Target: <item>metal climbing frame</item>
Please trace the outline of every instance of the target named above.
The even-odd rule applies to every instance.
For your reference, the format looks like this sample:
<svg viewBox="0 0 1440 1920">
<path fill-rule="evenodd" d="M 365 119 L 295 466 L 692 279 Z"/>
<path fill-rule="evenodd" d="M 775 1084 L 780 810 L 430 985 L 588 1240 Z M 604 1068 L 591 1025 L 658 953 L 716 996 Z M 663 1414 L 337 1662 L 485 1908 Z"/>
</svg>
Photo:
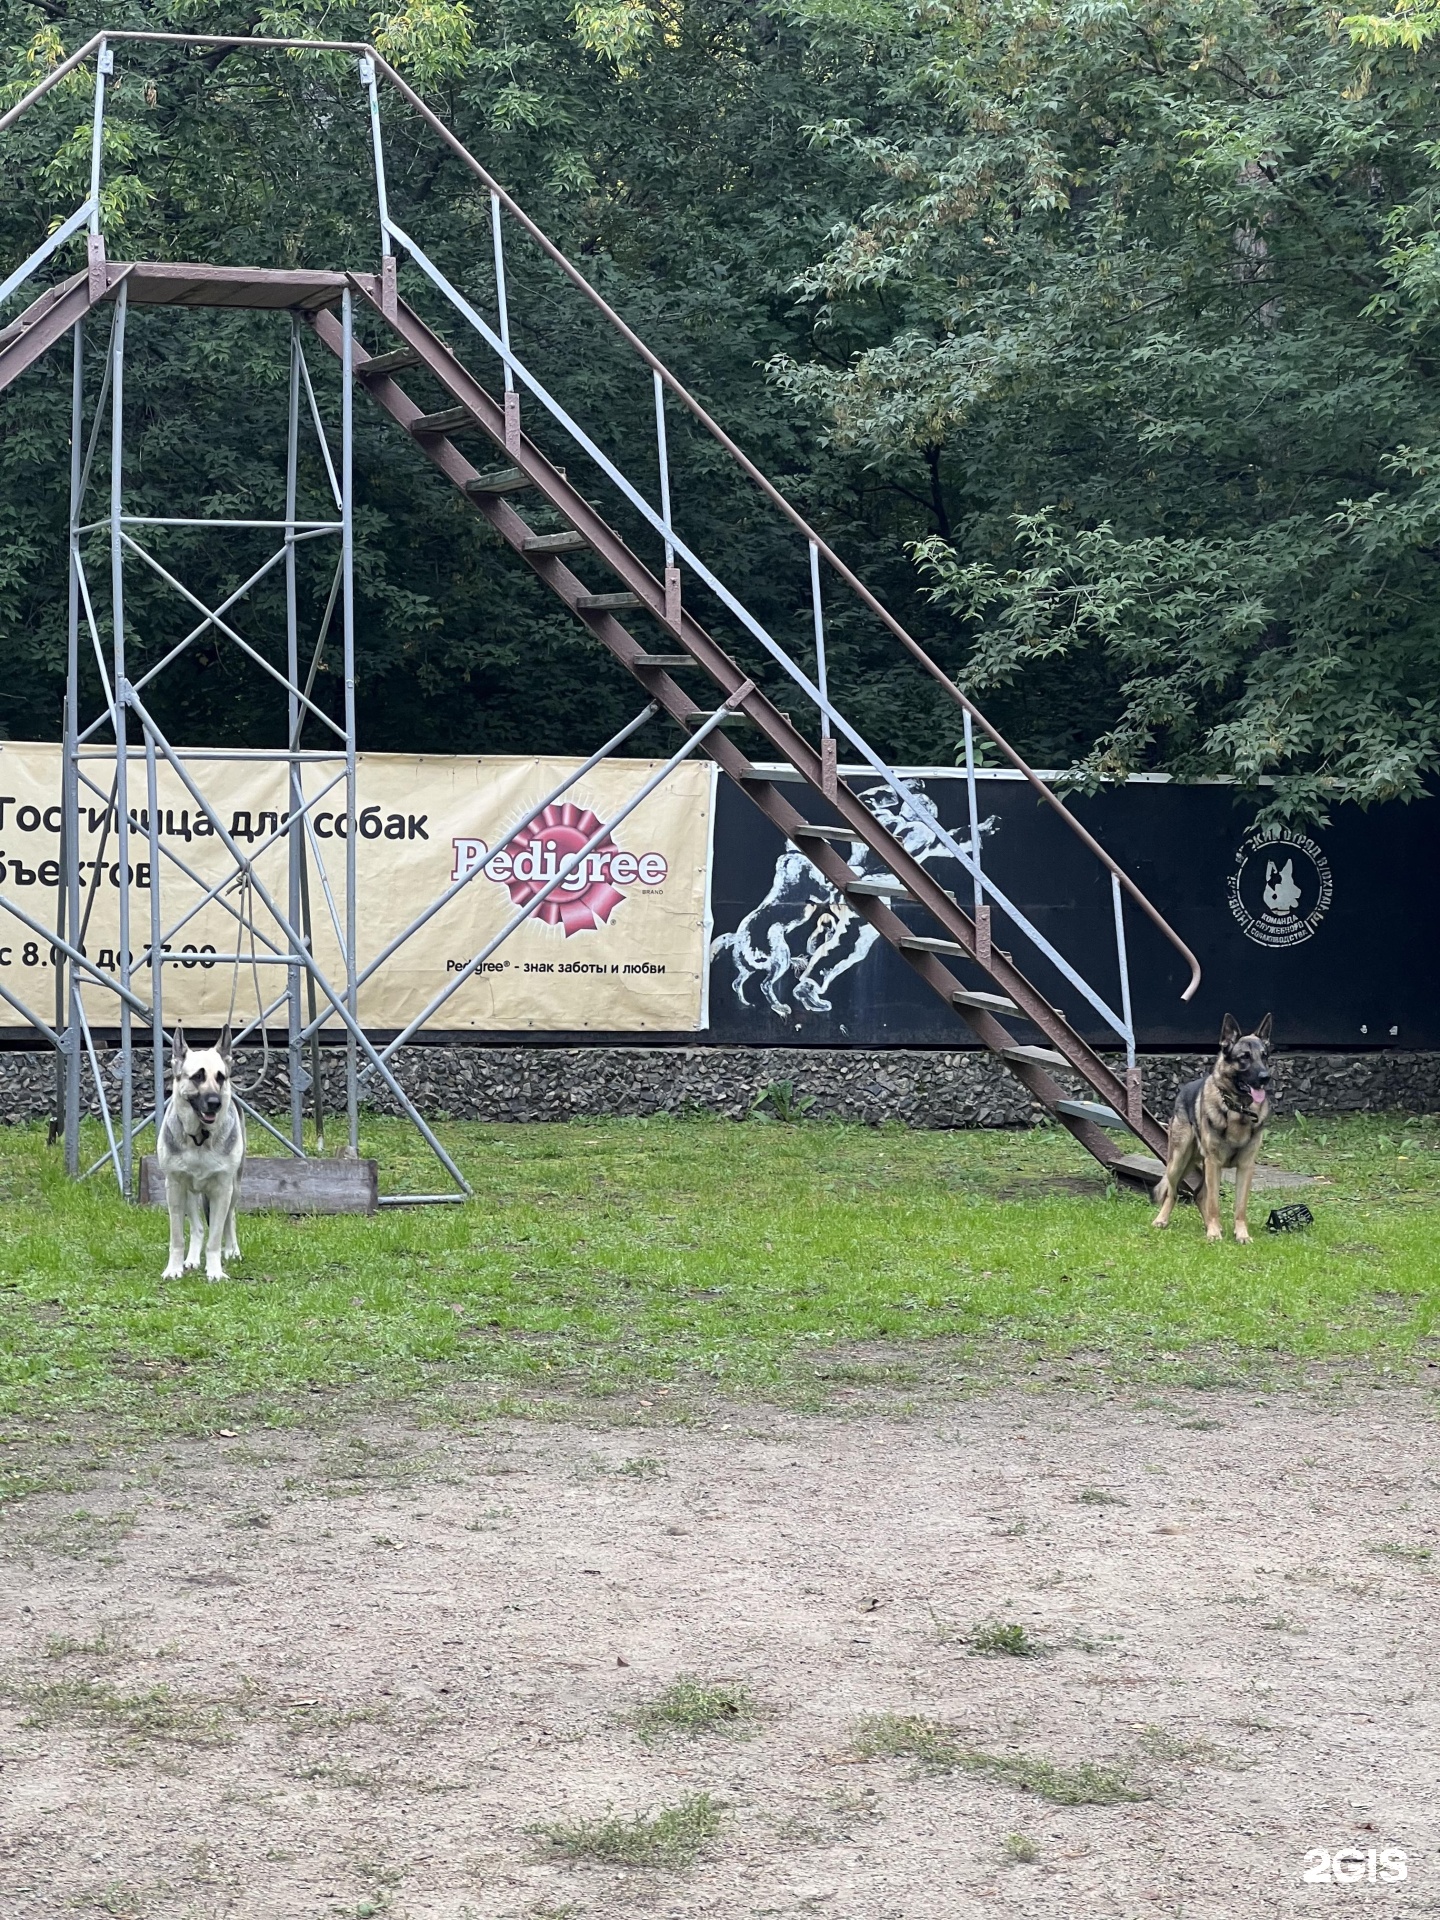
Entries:
<svg viewBox="0 0 1440 1920">
<path fill-rule="evenodd" d="M 611 747 L 660 710 L 684 729 L 687 741 L 630 807 L 687 755 L 703 747 L 828 880 L 1097 1159 L 1123 1177 L 1153 1179 L 1165 1131 L 1144 1106 L 1135 1046 L 1125 926 L 1126 899 L 1149 919 L 1190 968 L 1184 999 L 1199 986 L 1199 962 L 1163 916 L 961 691 L 382 57 L 362 43 L 123 32 L 95 36 L 0 119 L 0 132 L 92 52 L 97 62 L 90 196 L 0 288 L 2 301 L 88 222 L 87 271 L 40 297 L 0 338 L 0 389 L 67 329 L 76 332 L 70 703 L 67 707 L 67 820 L 86 741 L 107 719 L 115 734 L 117 856 L 122 869 L 137 817 L 128 799 L 130 759 L 145 758 L 152 867 L 168 854 L 155 836 L 154 773 L 157 758 L 175 766 L 197 806 L 205 804 L 181 754 L 162 738 L 124 667 L 123 564 L 127 553 L 159 567 L 129 531 L 121 497 L 123 341 L 127 308 L 143 299 L 286 308 L 292 329 L 291 430 L 284 543 L 266 566 L 286 565 L 289 654 L 284 676 L 238 636 L 224 616 L 258 574 L 215 610 L 194 602 L 202 631 L 224 633 L 285 686 L 290 712 L 290 892 L 284 914 L 253 878 L 253 862 L 229 841 L 237 878 L 259 891 L 276 929 L 271 959 L 287 968 L 286 1006 L 296 1152 L 304 1049 L 333 1016 L 347 1031 L 347 1108 L 353 1148 L 359 1085 L 374 1075 L 386 1082 L 461 1188 L 461 1175 L 394 1082 L 388 1059 L 492 952 L 498 938 L 383 1051 L 372 1046 L 358 1024 L 357 987 L 446 903 L 453 886 L 362 971 L 356 951 L 354 869 L 354 622 L 351 601 L 351 393 L 360 386 L 641 685 L 648 706 Z M 108 263 L 100 230 L 104 87 L 118 42 L 154 42 L 251 52 L 311 50 L 355 55 L 372 137 L 381 271 L 288 275 L 262 270 Z M 507 224 L 518 228 L 642 362 L 653 397 L 658 486 L 653 500 L 560 401 L 512 343 L 505 249 Z M 977 729 L 1015 767 L 1108 874 L 1114 912 L 1118 995 L 1089 981 L 1001 888 L 982 862 L 974 778 Z M 955 836 L 835 704 L 826 655 L 826 575 L 880 623 L 960 711 L 970 806 L 969 834 Z M 802 664 L 707 563 L 695 533 L 679 531 L 672 511 L 666 399 L 677 401 L 801 537 L 807 569 L 815 671 Z M 481 183 L 491 203 L 493 326 L 393 214 L 386 176 L 382 80 Z M 79 522 L 90 457 L 81 458 L 80 332 L 85 312 L 105 301 L 114 306 L 109 381 L 112 440 L 110 534 L 113 644 L 106 714 L 79 733 L 74 694 L 80 613 L 107 674 L 78 541 L 102 525 Z M 344 982 L 329 985 L 315 963 L 304 908 L 309 859 L 331 904 L 302 781 L 307 763 L 342 758 L 349 830 Z M 297 543 L 339 535 L 336 587 L 343 615 L 347 700 L 343 730 L 317 709 L 300 681 L 293 578 Z M 337 522 L 298 521 L 294 477 L 302 385 L 321 444 L 326 443 L 301 340 L 307 326 L 340 361 L 342 410 Z M 968 911 L 838 777 L 840 743 L 892 795 L 892 811 L 944 850 L 970 882 Z M 810 733 L 777 708 L 695 618 L 681 588 L 686 572 L 815 716 Z M 653 571 L 522 427 L 522 403 L 588 461 L 623 513 L 655 537 L 658 568 Z M 1021 939 L 1107 1025 L 1126 1054 L 1118 1075 L 1038 992 L 996 937 Z M 119 1000 L 122 1129 L 110 1156 L 124 1185 L 133 1130 L 130 1032 L 137 1015 L 148 1024 L 159 1057 L 162 1008 L 137 997 L 127 951 L 117 979 L 100 982 Z M 499 369 L 498 399 L 398 292 L 401 258 Z M 93 1054 L 77 984 L 99 972 L 61 939 L 70 977 L 69 1019 L 37 1023 L 63 1054 L 76 1117 L 81 1043 Z M 721 729 L 731 720 L 757 729 L 782 767 L 757 767 Z M 681 652 L 656 656 L 618 618 L 633 611 L 657 621 Z M 511 502 L 528 491 L 557 513 L 563 532 L 537 532 Z M 398 339 L 396 348 L 370 355 L 356 341 L 357 309 Z M 434 382 L 451 404 L 428 412 L 399 383 L 410 371 Z M 300 750 L 301 729 L 312 716 L 341 736 L 341 745 L 318 754 Z M 621 584 L 602 592 L 573 573 L 567 557 L 587 553 Z M 459 444 L 472 434 L 488 437 L 508 465 L 482 472 Z M 719 706 L 698 706 L 674 675 L 704 673 L 721 691 Z M 868 847 L 889 871 L 860 878 L 838 850 L 847 842 Z M 84 926 L 71 832 L 66 873 L 68 927 Z M 784 796 L 789 784 L 805 785 L 831 821 L 806 820 Z M 145 970 L 167 935 L 153 894 L 150 944 L 137 962 Z M 916 904 L 940 931 L 921 934 L 896 913 L 898 904 Z M 1051 1070 L 1068 1070 L 1097 1098 L 1071 1098 Z M 1109 1135 L 1129 1131 L 1149 1152 L 1125 1155 Z M 1041 1044 L 1021 1043 L 1001 1022 L 1024 1021 Z M 986 990 L 951 971 L 957 960 L 985 975 Z M 301 981 L 316 1003 L 301 1012 Z"/>
</svg>

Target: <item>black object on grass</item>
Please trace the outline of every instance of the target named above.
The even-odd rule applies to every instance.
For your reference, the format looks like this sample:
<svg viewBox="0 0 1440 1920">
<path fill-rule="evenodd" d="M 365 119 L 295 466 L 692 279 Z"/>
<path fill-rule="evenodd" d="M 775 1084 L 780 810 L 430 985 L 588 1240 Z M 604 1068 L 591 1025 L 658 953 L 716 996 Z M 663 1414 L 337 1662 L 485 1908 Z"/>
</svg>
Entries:
<svg viewBox="0 0 1440 1920">
<path fill-rule="evenodd" d="M 1272 1210 L 1268 1216 L 1267 1227 L 1272 1232 L 1283 1232 L 1296 1231 L 1312 1225 L 1314 1217 L 1307 1205 L 1296 1202 Z"/>
</svg>

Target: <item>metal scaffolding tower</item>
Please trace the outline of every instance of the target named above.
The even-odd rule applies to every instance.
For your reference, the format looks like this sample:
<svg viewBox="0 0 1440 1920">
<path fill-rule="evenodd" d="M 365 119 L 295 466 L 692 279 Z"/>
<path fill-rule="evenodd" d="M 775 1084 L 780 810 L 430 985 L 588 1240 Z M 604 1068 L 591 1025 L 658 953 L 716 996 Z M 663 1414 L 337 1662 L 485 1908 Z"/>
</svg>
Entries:
<svg viewBox="0 0 1440 1920">
<path fill-rule="evenodd" d="M 85 202 L 0 284 L 1 304 L 84 229 L 86 267 L 43 291 L 0 335 L 0 392 L 68 334 L 73 347 L 68 665 L 60 878 L 53 924 L 0 892 L 0 906 L 53 948 L 57 986 L 53 1023 L 0 984 L 0 992 L 56 1050 L 68 1167 L 79 1174 L 83 1063 L 88 1059 L 107 1129 L 107 1162 L 128 1194 L 136 1145 L 164 1099 L 165 967 L 192 963 L 175 942 L 203 906 L 228 914 L 234 947 L 212 961 L 275 982 L 237 1038 L 284 1028 L 290 1093 L 289 1130 L 253 1115 L 290 1153 L 305 1156 L 304 1093 L 319 1097 L 318 1036 L 326 1023 L 344 1033 L 347 1150 L 356 1151 L 361 1088 L 380 1080 L 441 1162 L 454 1191 L 387 1199 L 458 1199 L 468 1190 L 457 1166 L 396 1080 L 393 1056 L 586 857 L 579 851 L 390 1043 L 377 1046 L 359 1022 L 359 988 L 573 783 L 660 712 L 681 727 L 681 746 L 595 834 L 594 846 L 693 753 L 709 754 L 833 887 L 845 910 L 863 917 L 1092 1155 L 1122 1178 L 1154 1180 L 1165 1129 L 1144 1107 L 1130 1002 L 1125 901 L 1149 919 L 1189 967 L 1188 999 L 1199 983 L 1199 963 L 1161 914 L 940 668 L 373 48 L 353 43 L 119 32 L 94 36 L 0 119 L 0 133 L 82 61 L 96 60 L 90 188 Z M 639 685 L 641 711 L 367 963 L 360 958 L 356 787 L 353 397 L 360 390 L 385 413 Z M 293 271 L 108 260 L 101 226 L 104 93 L 122 42 L 261 52 L 310 49 L 355 55 L 373 147 L 380 271 Z M 289 330 L 289 367 L 284 519 L 143 516 L 126 510 L 125 339 L 136 312 L 154 306 L 268 310 Z M 653 498 L 564 406 L 512 343 L 504 246 L 516 227 L 638 358 L 654 415 L 658 486 Z M 1118 993 L 1089 981 L 985 871 L 975 808 L 975 732 L 983 733 L 1101 865 L 1113 899 Z M 970 797 L 970 832 L 953 835 L 835 704 L 826 654 L 826 583 L 873 617 L 960 714 Z M 798 537 L 809 592 L 811 665 L 796 659 L 706 560 L 703 511 L 680 528 L 672 511 L 666 407 L 679 403 Z M 383 81 L 463 163 L 490 197 L 494 302 L 493 326 L 391 213 L 379 89 Z M 197 751 L 164 736 L 149 691 L 158 676 L 184 674 L 200 638 L 232 645 L 265 674 L 285 704 L 285 751 Z M 267 534 L 269 553 L 219 605 L 208 605 L 161 556 L 167 529 L 202 527 L 215 536 Z M 284 764 L 286 801 L 266 833 L 237 837 L 204 784 L 207 764 L 246 758 Z M 186 636 L 140 672 L 126 658 L 126 578 L 136 566 L 160 581 L 194 616 Z M 112 839 L 120 921 L 112 971 L 88 956 L 85 937 L 106 860 L 81 861 L 80 807 L 98 801 Z M 920 825 L 959 868 L 966 900 L 944 887 L 836 773 L 840 743 L 885 790 L 895 818 Z M 621 513 L 655 543 L 652 567 L 522 428 L 522 404 L 585 460 Z M 684 597 L 686 577 L 785 680 L 809 725 L 780 710 L 699 622 Z M 1021 941 L 1115 1036 L 1126 1066 L 1113 1069 L 1034 985 L 997 937 Z M 401 257 L 500 376 L 496 395 L 398 293 Z M 279 569 L 286 599 L 284 668 L 243 632 L 239 602 Z M 183 794 L 196 827 L 228 856 L 221 878 L 201 874 L 161 829 L 164 785 Z M 296 566 L 309 548 L 335 555 L 319 631 L 301 635 Z M 344 879 L 330 873 L 313 826 L 319 801 L 343 796 Z M 343 717 L 335 719 L 313 698 L 317 671 L 338 643 L 344 682 Z M 339 423 L 325 419 L 306 348 L 339 361 Z M 93 404 L 85 391 L 85 332 L 109 313 L 103 371 Z M 118 1028 L 118 1113 L 111 1110 L 92 1029 Z M 328 489 L 318 512 L 303 515 L 299 471 L 312 439 Z M 733 722 L 756 729 L 780 766 L 755 764 L 724 731 Z M 340 964 L 320 964 L 311 892 L 323 899 Z M 562 532 L 537 531 L 515 505 L 528 494 L 554 511 Z M 153 1052 L 155 1095 L 136 1111 L 136 1049 Z M 859 878 L 842 857 L 845 843 L 868 846 L 887 871 Z M 359 313 L 397 343 L 372 354 L 356 338 Z M 653 620 L 673 651 L 638 640 L 621 615 Z M 91 471 L 108 444 L 108 504 L 99 511 Z M 284 885 L 267 883 L 256 864 L 272 848 L 284 857 Z M 475 466 L 463 446 L 479 435 L 505 464 Z M 81 662 L 97 671 L 103 698 L 85 710 Z M 429 381 L 446 404 L 421 404 L 400 377 Z M 716 692 L 697 702 L 679 676 L 708 681 Z M 1054 1070 L 1077 1077 L 1090 1097 L 1070 1098 Z M 611 578 L 591 583 L 572 569 L 587 559 Z M 1111 1136 L 1128 1132 L 1145 1151 L 1127 1154 Z M 808 790 L 810 819 L 786 795 Z"/>
</svg>

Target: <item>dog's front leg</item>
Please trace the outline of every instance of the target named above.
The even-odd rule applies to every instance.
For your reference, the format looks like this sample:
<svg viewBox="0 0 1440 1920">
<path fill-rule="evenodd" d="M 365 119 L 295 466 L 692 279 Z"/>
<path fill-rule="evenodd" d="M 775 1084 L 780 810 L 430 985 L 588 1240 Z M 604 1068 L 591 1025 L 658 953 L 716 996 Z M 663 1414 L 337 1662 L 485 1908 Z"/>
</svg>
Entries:
<svg viewBox="0 0 1440 1920">
<path fill-rule="evenodd" d="M 1234 1210 L 1234 1235 L 1237 1242 L 1244 1244 L 1250 1241 L 1248 1226 L 1248 1203 L 1254 1167 L 1253 1157 L 1240 1163 L 1237 1168 Z"/>
<path fill-rule="evenodd" d="M 1160 1209 L 1151 1223 L 1155 1227 L 1164 1228 L 1168 1226 L 1176 1201 L 1192 1159 L 1192 1145 L 1188 1139 L 1171 1145 L 1165 1171 L 1152 1194 Z"/>
<path fill-rule="evenodd" d="M 238 1241 L 236 1222 L 239 1183 L 238 1179 L 231 1183 L 231 1195 L 225 1221 L 222 1242 L 222 1256 L 227 1259 L 238 1259 L 242 1257 Z"/>
<path fill-rule="evenodd" d="M 200 1192 L 192 1187 L 188 1190 L 187 1205 L 189 1224 L 189 1245 L 184 1261 L 185 1271 L 197 1270 L 201 1263 L 205 1231 L 204 1201 Z"/>
<path fill-rule="evenodd" d="M 220 1174 L 211 1181 L 207 1197 L 208 1209 L 208 1232 L 206 1246 L 206 1279 L 217 1283 L 225 1278 L 222 1260 L 222 1250 L 226 1226 L 234 1192 L 233 1178 Z"/>
<path fill-rule="evenodd" d="M 188 1194 L 183 1182 L 172 1176 L 166 1179 L 166 1195 L 169 1218 L 169 1258 L 163 1273 L 165 1280 L 180 1277 L 182 1273 L 184 1220 Z"/>
<path fill-rule="evenodd" d="M 1221 1213 L 1221 1167 L 1218 1157 L 1206 1154 L 1204 1165 L 1204 1212 L 1207 1241 L 1214 1242 L 1220 1241 L 1224 1235 Z"/>
</svg>

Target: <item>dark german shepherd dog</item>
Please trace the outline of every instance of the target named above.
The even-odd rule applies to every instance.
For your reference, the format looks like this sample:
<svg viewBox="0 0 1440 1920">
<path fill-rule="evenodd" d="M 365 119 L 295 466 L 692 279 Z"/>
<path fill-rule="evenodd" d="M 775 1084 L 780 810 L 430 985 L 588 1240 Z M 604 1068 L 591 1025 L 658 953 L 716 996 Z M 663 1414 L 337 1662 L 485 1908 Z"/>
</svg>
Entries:
<svg viewBox="0 0 1440 1920">
<path fill-rule="evenodd" d="M 1238 1242 L 1249 1242 L 1247 1211 L 1251 1180 L 1269 1110 L 1271 1015 L 1267 1013 L 1254 1032 L 1243 1036 L 1238 1022 L 1228 1012 L 1223 1021 L 1218 1057 L 1209 1074 L 1184 1084 L 1178 1091 L 1169 1128 L 1169 1153 L 1165 1172 L 1154 1191 L 1159 1207 L 1153 1225 L 1167 1227 L 1182 1183 L 1198 1159 L 1203 1165 L 1204 1182 L 1201 1202 L 1208 1241 L 1219 1241 L 1223 1235 L 1220 1198 L 1222 1169 L 1235 1166 L 1234 1234 Z"/>
</svg>

